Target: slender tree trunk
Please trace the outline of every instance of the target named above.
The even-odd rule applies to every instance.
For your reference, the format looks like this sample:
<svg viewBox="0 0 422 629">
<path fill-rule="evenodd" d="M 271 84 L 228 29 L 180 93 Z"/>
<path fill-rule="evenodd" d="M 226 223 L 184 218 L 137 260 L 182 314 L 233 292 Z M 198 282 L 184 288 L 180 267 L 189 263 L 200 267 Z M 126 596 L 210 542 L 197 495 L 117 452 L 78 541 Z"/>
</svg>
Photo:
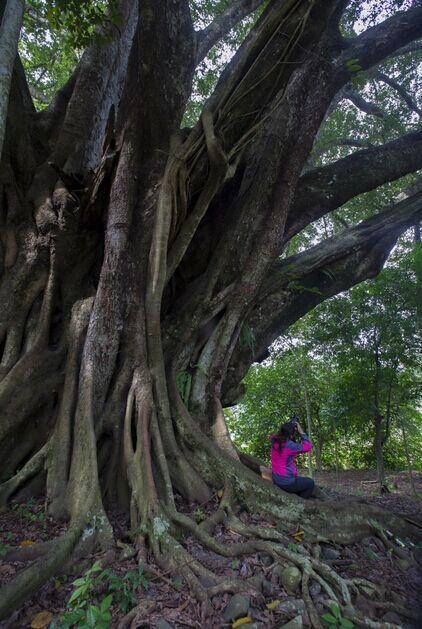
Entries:
<svg viewBox="0 0 422 629">
<path fill-rule="evenodd" d="M 322 472 L 322 450 L 325 440 L 323 433 L 323 429 L 321 423 L 320 413 L 320 409 L 319 405 L 316 406 L 315 419 L 317 431 L 315 442 L 315 452 L 316 472 Z"/>
<path fill-rule="evenodd" d="M 324 441 L 323 439 L 317 436 L 317 437 L 315 441 L 315 452 L 316 468 L 316 472 L 320 473 L 322 470 L 322 452 Z"/>
<path fill-rule="evenodd" d="M 400 418 L 400 424 L 403 442 L 403 446 L 404 446 L 407 465 L 407 469 L 411 488 L 414 497 L 418 497 L 417 494 L 413 476 L 412 465 L 409 449 L 407 435 L 404 424 L 403 418 L 399 414 L 399 409 L 397 409 L 397 414 Z"/>
<path fill-rule="evenodd" d="M 380 392 L 380 367 L 379 344 L 378 332 L 375 332 L 375 341 L 374 360 L 375 364 L 374 387 L 374 416 L 373 420 L 374 426 L 374 450 L 376 458 L 377 472 L 377 479 L 380 493 L 388 492 L 385 479 L 383 448 L 385 439 L 385 435 L 383 427 L 383 417 L 380 411 L 380 404 L 379 400 Z"/>
<path fill-rule="evenodd" d="M 308 383 L 306 368 L 302 366 L 301 371 L 305 404 L 306 412 L 307 426 L 307 430 L 309 438 L 312 439 L 312 427 L 311 408 L 309 396 Z M 308 465 L 309 473 L 312 479 L 314 477 L 314 473 L 312 461 L 312 454 L 310 451 L 308 454 Z"/>
<path fill-rule="evenodd" d="M 418 220 L 414 226 L 414 256 L 415 262 L 414 262 L 416 278 L 417 282 L 417 293 L 419 296 L 422 292 L 422 263 L 421 234 L 421 230 L 420 226 L 421 224 Z M 419 327 L 422 328 L 422 306 L 421 299 L 418 299 L 416 304 L 417 312 L 417 319 Z"/>
<path fill-rule="evenodd" d="M 338 438 L 336 429 L 334 427 L 333 432 L 334 441 L 335 455 L 336 480 L 338 484 L 340 479 L 339 473 L 340 471 L 340 464 L 338 446 Z"/>
<path fill-rule="evenodd" d="M 374 427 L 375 431 L 374 440 L 374 448 L 376 457 L 377 471 L 377 479 L 380 493 L 384 493 L 386 491 L 385 474 L 384 464 L 383 449 L 384 442 L 383 437 L 383 420 L 382 415 L 378 414 L 374 416 Z"/>
</svg>

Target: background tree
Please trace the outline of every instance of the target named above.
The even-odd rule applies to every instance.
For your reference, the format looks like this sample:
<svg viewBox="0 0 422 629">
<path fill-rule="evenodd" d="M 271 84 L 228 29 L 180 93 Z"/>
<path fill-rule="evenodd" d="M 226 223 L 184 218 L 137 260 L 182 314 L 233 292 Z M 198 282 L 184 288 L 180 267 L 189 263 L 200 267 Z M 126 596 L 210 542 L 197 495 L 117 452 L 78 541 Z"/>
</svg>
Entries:
<svg viewBox="0 0 422 629">
<path fill-rule="evenodd" d="M 321 459 L 322 444 L 326 443 L 324 461 L 330 468 L 336 464 L 336 449 L 343 465 L 362 467 L 376 463 L 380 488 L 385 487 L 384 459 L 386 453 L 388 469 L 400 469 L 409 465 L 411 459 L 417 460 L 421 438 L 418 389 L 418 358 L 420 354 L 420 339 L 417 317 L 418 292 L 411 239 L 401 240 L 388 265 L 375 280 L 364 283 L 321 305 L 289 329 L 289 340 L 284 336 L 274 344 L 270 358 L 261 365 L 255 365 L 249 372 L 245 382 L 247 393 L 230 417 L 229 425 L 237 444 L 256 456 L 268 458 L 268 445 L 266 436 L 293 413 L 306 418 L 301 370 L 296 357 L 306 355 L 316 456 Z M 402 423 L 407 426 L 404 439 L 411 442 L 412 454 L 408 461 L 403 455 L 403 435 Z M 336 440 L 340 435 L 340 447 Z"/>
<path fill-rule="evenodd" d="M 66 534 L 48 547 L 48 554 L 17 576 L 0 594 L 0 617 L 4 617 L 64 564 L 72 552 L 115 543 L 106 508 L 117 501 L 128 511 L 140 554 L 147 543 L 161 567 L 180 572 L 207 612 L 213 593 L 244 588 L 244 583 L 226 583 L 207 573 L 207 588 L 200 581 L 205 568 L 191 558 L 176 534 L 181 529 L 197 536 L 204 545 L 224 555 L 266 549 L 289 558 L 304 570 L 304 591 L 310 575 L 320 572 L 319 580 L 330 579 L 343 604 L 350 605 L 348 585 L 310 556 L 302 561 L 283 546 L 277 531 L 269 542 L 265 531 L 246 529 L 231 508 L 240 503 L 291 526 L 299 519 L 309 535 L 323 534 L 344 542 L 369 532 L 371 517 L 388 518 L 382 511 L 322 503 L 316 510 L 275 489 L 240 462 L 225 429 L 222 407 L 239 398 L 243 376 L 253 361 L 260 360 L 276 337 L 317 304 L 379 272 L 400 234 L 421 218 L 421 192 L 383 208 L 368 201 L 366 218 L 357 222 L 352 213 L 345 230 L 285 252 L 289 242 L 310 224 L 334 212 L 350 199 L 416 171 L 421 165 L 421 131 L 415 131 L 414 110 L 405 124 L 375 145 L 328 163 L 313 162 L 313 145 L 340 97 L 362 104 L 370 71 L 388 66 L 391 57 L 415 55 L 414 43 L 421 34 L 422 9 L 409 3 L 390 1 L 380 11 L 373 5 L 322 0 L 289 0 L 218 2 L 155 0 L 83 3 L 64 0 L 47 4 L 46 17 L 54 28 L 71 29 L 81 53 L 73 72 L 42 111 L 36 110 L 20 58 L 16 56 L 8 103 L 5 140 L 1 157 L 0 370 L 0 408 L 1 498 L 4 505 L 30 483 L 46 487 L 50 514 L 70 520 Z M 224 498 L 218 517 L 230 517 L 230 527 L 252 537 L 248 543 L 228 549 L 176 508 L 174 493 L 202 502 L 224 486 Z M 214 47 L 257 8 L 258 13 L 238 47 L 214 84 L 209 76 L 209 96 L 194 124 L 195 71 Z M 412 533 L 406 523 L 391 516 L 388 527 Z M 8 25 L 5 0 L 0 1 L 2 33 Z M 320 622 L 309 608 L 314 626 Z M 86 21 L 76 18 L 82 8 Z"/>
</svg>

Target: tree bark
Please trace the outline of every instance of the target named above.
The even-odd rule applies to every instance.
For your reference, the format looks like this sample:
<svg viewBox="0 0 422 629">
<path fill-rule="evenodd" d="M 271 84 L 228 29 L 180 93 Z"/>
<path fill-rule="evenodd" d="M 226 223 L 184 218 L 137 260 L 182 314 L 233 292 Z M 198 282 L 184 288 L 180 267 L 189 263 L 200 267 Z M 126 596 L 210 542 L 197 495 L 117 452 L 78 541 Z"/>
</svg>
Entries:
<svg viewBox="0 0 422 629">
<path fill-rule="evenodd" d="M 202 585 L 205 567 L 190 557 L 178 532 L 194 534 L 203 546 L 225 556 L 268 551 L 299 566 L 306 578 L 329 579 L 334 597 L 351 606 L 349 585 L 315 558 L 289 552 L 286 534 L 247 527 L 235 516 L 238 505 L 293 526 L 299 521 L 312 539 L 347 542 L 371 532 L 374 517 L 395 530 L 410 532 L 405 522 L 368 507 L 349 508 L 322 502 L 318 509 L 266 483 L 242 463 L 228 439 L 221 407 L 236 396 L 244 372 L 275 336 L 322 300 L 378 272 L 399 235 L 422 214 L 418 195 L 303 253 L 279 262 L 280 250 L 291 236 L 293 212 L 305 176 L 302 172 L 320 125 L 333 97 L 349 78 L 344 57 L 348 48 L 371 46 L 369 65 L 411 42 L 420 32 L 413 9 L 347 45 L 337 37 L 342 4 L 331 0 L 270 2 L 225 70 L 193 129 L 180 129 L 191 90 L 199 42 L 206 47 L 258 3 L 240 1 L 203 35 L 194 32 L 188 0 L 121 0 L 122 23 L 102 48 L 95 44 L 86 51 L 72 76 L 45 113 L 35 114 L 18 60 L 12 80 L 5 146 L 0 167 L 0 355 L 0 461 L 0 500 L 3 506 L 20 495 L 27 483 L 45 475 L 49 512 L 69 521 L 67 534 L 55 542 L 50 554 L 20 573 L 0 594 L 0 618 L 6 617 L 75 554 L 115 544 L 106 506 L 118 503 L 127 513 L 138 544 L 146 542 L 161 568 L 179 572 L 208 613 L 214 593 L 242 589 L 243 583 L 228 584 L 212 574 L 213 586 Z M 224 496 L 215 517 L 250 540 L 227 548 L 177 508 L 176 494 L 200 504 L 224 487 Z M 383 181 L 399 177 L 417 161 L 410 148 L 403 169 L 386 168 Z M 245 349 L 238 340 L 243 326 L 249 326 L 255 340 Z M 364 189 L 377 186 L 382 177 L 372 177 Z"/>
<path fill-rule="evenodd" d="M 25 4 L 24 0 L 8 0 L 4 8 L 0 6 L 0 18 L 1 22 L 0 29 L 0 157 L 1 159 L 5 132 L 10 89 L 14 64 L 17 50 L 20 32 L 22 25 Z"/>
</svg>

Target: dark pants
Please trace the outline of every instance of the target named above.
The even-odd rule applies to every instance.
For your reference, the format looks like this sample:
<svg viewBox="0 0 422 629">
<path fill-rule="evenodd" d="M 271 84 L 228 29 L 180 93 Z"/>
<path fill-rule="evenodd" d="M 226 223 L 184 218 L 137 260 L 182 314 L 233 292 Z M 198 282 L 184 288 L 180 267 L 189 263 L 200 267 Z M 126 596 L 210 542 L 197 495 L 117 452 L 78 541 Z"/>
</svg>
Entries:
<svg viewBox="0 0 422 629">
<path fill-rule="evenodd" d="M 313 479 L 306 477 L 297 477 L 292 481 L 288 483 L 285 482 L 285 477 L 273 474 L 273 482 L 282 489 L 290 493 L 295 493 L 301 497 L 306 499 L 311 497 L 314 489 L 315 484 Z"/>
</svg>

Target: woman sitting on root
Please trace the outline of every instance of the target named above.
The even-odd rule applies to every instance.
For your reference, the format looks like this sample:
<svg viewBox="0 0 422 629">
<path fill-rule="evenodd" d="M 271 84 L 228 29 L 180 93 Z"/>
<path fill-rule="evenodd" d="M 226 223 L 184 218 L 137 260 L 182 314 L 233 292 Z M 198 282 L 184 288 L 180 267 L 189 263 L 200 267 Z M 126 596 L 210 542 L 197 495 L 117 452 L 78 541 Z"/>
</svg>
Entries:
<svg viewBox="0 0 422 629">
<path fill-rule="evenodd" d="M 297 455 L 308 452 L 312 450 L 312 443 L 295 418 L 292 421 L 282 424 L 278 434 L 270 435 L 271 449 L 271 456 L 272 478 L 274 483 L 282 489 L 288 492 L 296 494 L 303 498 L 309 498 L 312 496 L 315 484 L 312 478 L 298 476 L 294 460 Z M 296 443 L 293 439 L 296 434 L 299 436 L 301 444 Z"/>
</svg>

